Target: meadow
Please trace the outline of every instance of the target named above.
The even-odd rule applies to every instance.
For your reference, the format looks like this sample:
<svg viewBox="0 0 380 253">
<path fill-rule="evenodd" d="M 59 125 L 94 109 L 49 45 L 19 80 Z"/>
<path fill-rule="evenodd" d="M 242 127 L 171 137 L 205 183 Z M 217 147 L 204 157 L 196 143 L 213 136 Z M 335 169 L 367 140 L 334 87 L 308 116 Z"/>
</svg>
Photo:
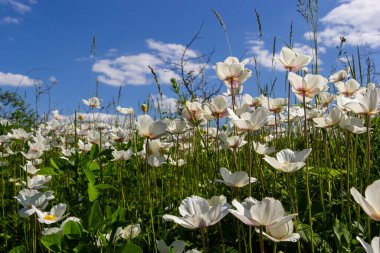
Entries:
<svg viewBox="0 0 380 253">
<path fill-rule="evenodd" d="M 380 90 L 377 84 L 371 83 L 371 66 L 362 67 L 359 48 L 356 57 L 347 57 L 346 67 L 327 77 L 318 74 L 318 62 L 311 56 L 298 54 L 286 45 L 278 56 L 273 55 L 272 64 L 284 67 L 286 98 L 272 97 L 270 87 L 259 89 L 261 95 L 254 97 L 242 91 L 247 82 L 258 74 L 246 67 L 248 61 L 230 56 L 214 65 L 215 74 L 223 85 L 224 91 L 207 96 L 195 91 L 191 82 L 172 79 L 170 85 L 177 98 L 176 110 L 168 112 L 160 110 L 163 98 L 158 79 L 157 84 L 160 95 L 142 104 L 140 110 L 116 106 L 112 117 L 105 118 L 100 109 L 103 102 L 100 96 L 82 100 L 88 113 L 78 111 L 70 117 L 55 110 L 47 121 L 26 120 L 30 115 L 15 114 L 12 120 L 3 118 L 0 123 L 1 209 L 0 252 L 158 252 L 163 253 L 204 252 L 379 252 L 380 188 L 378 159 Z M 214 12 L 227 35 L 223 21 L 218 13 Z M 317 51 L 317 38 L 313 37 L 315 47 Z"/>
</svg>

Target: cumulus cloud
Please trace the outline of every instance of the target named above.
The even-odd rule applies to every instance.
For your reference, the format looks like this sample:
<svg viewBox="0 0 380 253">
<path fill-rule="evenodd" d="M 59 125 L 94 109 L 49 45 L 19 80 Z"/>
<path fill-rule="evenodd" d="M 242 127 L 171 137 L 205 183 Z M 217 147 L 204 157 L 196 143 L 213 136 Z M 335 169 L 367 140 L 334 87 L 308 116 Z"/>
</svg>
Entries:
<svg viewBox="0 0 380 253">
<path fill-rule="evenodd" d="M 33 86 L 36 82 L 40 82 L 37 80 L 32 79 L 27 76 L 19 74 L 6 73 L 0 72 L 0 86 L 11 86 L 15 87 L 24 86 Z"/>
<path fill-rule="evenodd" d="M 21 20 L 20 18 L 10 17 L 11 16 L 7 16 L 3 18 L 2 17 L 1 23 L 6 24 L 19 24 Z"/>
<path fill-rule="evenodd" d="M 177 99 L 169 97 L 168 97 L 165 95 L 162 96 L 162 100 L 160 96 L 161 95 L 153 95 L 152 98 L 154 105 L 154 106 L 157 110 L 158 108 L 162 111 L 161 112 L 171 113 L 175 113 L 177 110 L 178 105 L 177 104 Z"/>
<path fill-rule="evenodd" d="M 22 19 L 18 17 L 15 17 L 14 14 L 23 15 L 29 12 L 33 9 L 32 8 L 31 6 L 37 3 L 37 0 L 0 0 L 0 6 L 5 12 L 6 13 L 11 15 L 13 16 L 6 16 L 2 18 L 1 19 L 1 23 L 4 24 L 19 24 Z"/>
<path fill-rule="evenodd" d="M 168 43 L 148 39 L 146 41 L 148 49 L 148 52 L 130 55 L 125 55 L 114 58 L 107 58 L 99 60 L 93 65 L 92 70 L 94 72 L 99 73 L 98 80 L 103 83 L 113 86 L 128 85 L 143 85 L 152 84 L 154 81 L 150 70 L 148 66 L 152 67 L 158 76 L 159 80 L 162 84 L 168 84 L 171 78 L 179 79 L 180 78 L 175 71 L 180 65 L 181 59 L 186 46 L 180 44 Z M 185 63 L 183 67 L 186 72 L 194 71 L 197 72 L 203 67 L 207 68 L 210 66 L 205 66 L 196 61 L 200 54 L 194 50 L 186 50 L 184 57 Z"/>
<path fill-rule="evenodd" d="M 334 46 L 339 45 L 341 36 L 346 37 L 346 43 L 353 46 L 360 45 L 364 45 L 368 44 L 371 48 L 380 48 L 380 5 L 378 0 L 346 0 L 344 1 L 340 1 L 338 6 L 333 9 L 321 18 L 321 23 L 325 26 L 319 34 L 320 41 L 327 46 Z"/>
</svg>

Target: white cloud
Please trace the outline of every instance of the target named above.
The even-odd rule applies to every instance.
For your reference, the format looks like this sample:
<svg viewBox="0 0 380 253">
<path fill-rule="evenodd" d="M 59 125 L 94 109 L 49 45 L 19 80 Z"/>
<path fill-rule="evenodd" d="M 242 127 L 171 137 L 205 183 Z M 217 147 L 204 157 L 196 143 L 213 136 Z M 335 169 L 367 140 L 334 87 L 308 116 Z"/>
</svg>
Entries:
<svg viewBox="0 0 380 253">
<path fill-rule="evenodd" d="M 331 46 L 339 45 L 341 36 L 346 37 L 346 43 L 353 46 L 360 45 L 364 45 L 368 44 L 371 48 L 380 48 L 380 5 L 378 0 L 346 0 L 344 1 L 340 1 L 339 5 L 333 9 L 323 17 L 321 19 L 321 23 L 325 25 L 325 27 L 319 34 L 319 39 L 324 45 Z"/>
<path fill-rule="evenodd" d="M 22 1 L 10 0 L 0 0 L 0 4 L 3 5 L 11 7 L 13 10 L 18 12 L 22 14 L 26 13 L 31 11 L 31 7 L 27 4 L 33 4 L 37 2 L 35 1 L 24 3 Z"/>
<path fill-rule="evenodd" d="M 185 46 L 180 44 L 168 43 L 148 39 L 146 41 L 149 51 L 149 52 L 142 53 L 131 55 L 125 55 L 117 57 L 113 59 L 103 59 L 99 60 L 93 65 L 92 70 L 94 72 L 99 73 L 98 80 L 103 83 L 113 86 L 128 85 L 145 85 L 154 83 L 154 79 L 148 66 L 153 68 L 159 79 L 160 83 L 164 84 L 168 84 L 171 78 L 179 79 L 180 78 L 174 69 L 178 68 Z M 195 58 L 200 57 L 200 54 L 193 50 L 187 50 L 185 56 L 186 63 L 184 66 L 185 72 L 193 71 L 197 72 L 204 66 L 196 62 Z M 112 51 L 116 52 L 114 48 Z M 207 69 L 209 66 L 205 66 Z"/>
<path fill-rule="evenodd" d="M 1 23 L 8 24 L 19 24 L 21 20 L 20 18 L 10 17 L 11 16 L 7 16 L 3 18 L 2 17 Z"/>
<path fill-rule="evenodd" d="M 16 87 L 23 86 L 33 86 L 36 82 L 40 82 L 37 80 L 32 79 L 27 76 L 19 74 L 6 73 L 0 72 L 0 86 L 12 86 Z"/>
<path fill-rule="evenodd" d="M 169 97 L 168 97 L 165 95 L 162 96 L 162 100 L 160 96 L 161 95 L 153 95 L 152 98 L 155 108 L 160 108 L 161 112 L 171 113 L 175 113 L 177 110 L 177 99 Z"/>
</svg>

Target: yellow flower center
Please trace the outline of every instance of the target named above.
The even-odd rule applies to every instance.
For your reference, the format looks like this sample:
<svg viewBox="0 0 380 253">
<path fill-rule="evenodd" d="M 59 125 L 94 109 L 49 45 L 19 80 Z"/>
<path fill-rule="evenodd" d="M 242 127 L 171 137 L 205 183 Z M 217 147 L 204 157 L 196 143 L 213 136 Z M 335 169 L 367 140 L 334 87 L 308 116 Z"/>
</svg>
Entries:
<svg viewBox="0 0 380 253">
<path fill-rule="evenodd" d="M 55 220 L 57 217 L 55 215 L 51 214 L 48 214 L 43 217 L 45 220 Z"/>
</svg>

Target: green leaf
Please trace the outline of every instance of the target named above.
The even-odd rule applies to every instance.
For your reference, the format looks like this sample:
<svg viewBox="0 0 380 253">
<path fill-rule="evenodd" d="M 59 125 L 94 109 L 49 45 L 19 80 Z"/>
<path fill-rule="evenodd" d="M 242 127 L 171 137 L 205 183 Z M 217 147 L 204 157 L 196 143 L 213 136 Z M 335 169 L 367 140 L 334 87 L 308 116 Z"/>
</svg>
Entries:
<svg viewBox="0 0 380 253">
<path fill-rule="evenodd" d="M 51 235 L 47 235 L 42 237 L 41 239 L 41 243 L 48 249 L 54 252 L 61 251 L 61 236 L 57 234 L 53 234 Z"/>
<path fill-rule="evenodd" d="M 10 253 L 26 253 L 26 249 L 25 246 L 18 246 L 16 247 L 15 247 L 8 252 Z"/>
<path fill-rule="evenodd" d="M 60 171 L 58 169 L 49 167 L 44 167 L 40 169 L 39 170 L 37 173 L 39 175 L 51 175 L 51 176 L 55 175 L 59 175 L 60 173 Z"/>
<path fill-rule="evenodd" d="M 139 246 L 135 244 L 126 244 L 123 248 L 122 246 L 120 253 L 143 253 L 143 252 L 140 246 Z"/>
<path fill-rule="evenodd" d="M 90 202 L 94 202 L 98 197 L 99 196 L 99 192 L 98 190 L 93 183 L 89 182 L 91 183 L 88 183 L 88 193 Z"/>
<path fill-rule="evenodd" d="M 64 226 L 63 231 L 63 235 L 68 238 L 71 239 L 77 239 L 81 238 L 83 231 L 80 223 L 73 221 L 68 221 Z"/>
<path fill-rule="evenodd" d="M 94 186 L 96 187 L 94 188 L 99 189 L 103 189 L 101 190 L 106 189 L 110 189 L 114 190 L 118 192 L 118 189 L 113 186 L 109 184 L 99 184 Z"/>
<path fill-rule="evenodd" d="M 90 151 L 90 156 L 92 160 L 94 160 L 98 157 L 99 151 L 99 146 L 97 144 L 93 144 Z"/>
<path fill-rule="evenodd" d="M 99 164 L 95 161 L 93 161 L 88 164 L 88 168 L 92 171 L 97 170 L 101 169 L 100 168 Z"/>
<path fill-rule="evenodd" d="M 100 207 L 98 203 L 99 202 L 94 202 L 91 208 L 88 224 L 89 224 L 89 230 L 96 230 L 99 226 L 101 222 L 103 219 L 103 215 Z"/>
<path fill-rule="evenodd" d="M 95 183 L 95 176 L 92 171 L 88 168 L 84 166 L 82 168 L 86 176 L 88 181 L 93 184 Z"/>
<path fill-rule="evenodd" d="M 51 165 L 58 170 L 60 169 L 57 164 L 53 158 L 51 158 L 50 161 Z"/>
</svg>

